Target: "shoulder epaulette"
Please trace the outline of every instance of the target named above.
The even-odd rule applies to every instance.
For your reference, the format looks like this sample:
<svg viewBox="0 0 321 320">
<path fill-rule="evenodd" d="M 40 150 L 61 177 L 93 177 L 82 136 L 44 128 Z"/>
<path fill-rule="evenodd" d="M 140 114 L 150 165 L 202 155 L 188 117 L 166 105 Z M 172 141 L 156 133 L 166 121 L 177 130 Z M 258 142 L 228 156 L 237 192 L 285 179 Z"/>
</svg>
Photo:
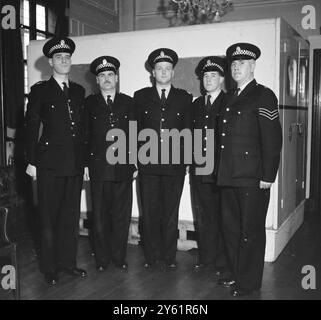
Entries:
<svg viewBox="0 0 321 320">
<path fill-rule="evenodd" d="M 35 86 L 42 84 L 46 82 L 46 80 L 41 80 L 43 81 L 39 81 L 32 86 L 32 87 Z"/>
</svg>

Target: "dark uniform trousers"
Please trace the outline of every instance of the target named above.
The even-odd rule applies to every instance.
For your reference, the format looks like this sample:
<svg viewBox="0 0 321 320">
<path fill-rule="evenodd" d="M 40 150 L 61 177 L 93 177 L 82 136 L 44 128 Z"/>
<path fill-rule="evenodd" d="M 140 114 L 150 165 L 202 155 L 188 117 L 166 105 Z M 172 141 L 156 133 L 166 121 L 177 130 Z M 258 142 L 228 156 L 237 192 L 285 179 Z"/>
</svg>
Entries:
<svg viewBox="0 0 321 320">
<path fill-rule="evenodd" d="M 223 267 L 222 262 L 218 262 L 218 258 L 222 259 L 222 251 L 221 253 L 222 246 L 220 238 L 220 191 L 215 183 L 204 183 L 191 176 L 190 178 L 192 207 L 196 225 L 198 249 L 199 262 L 206 265 L 211 265 L 219 267 Z"/>
<path fill-rule="evenodd" d="M 38 199 L 38 204 L 41 222 L 41 269 L 45 272 L 53 271 L 59 266 L 70 268 L 76 267 L 77 244 L 79 229 L 80 207 L 80 198 L 83 178 L 81 175 L 69 176 L 57 176 L 49 170 L 44 170 L 40 169 L 37 173 Z"/>
<path fill-rule="evenodd" d="M 238 285 L 244 288 L 257 289 L 261 287 L 264 265 L 265 246 L 266 242 L 265 227 L 266 216 L 269 203 L 270 193 L 270 189 L 260 189 L 256 187 L 245 187 L 235 188 L 222 187 L 222 220 L 223 230 L 225 237 L 225 244 L 231 268 L 230 273 L 226 275 L 235 280 Z"/>
<path fill-rule="evenodd" d="M 152 262 L 159 260 L 165 261 L 169 264 L 175 262 L 178 234 L 178 218 L 179 206 L 184 183 L 185 176 L 167 176 L 145 175 L 139 175 L 139 189 L 143 213 L 142 221 L 143 233 L 143 243 L 145 258 L 147 261 Z"/>
<path fill-rule="evenodd" d="M 182 140 L 180 147 L 181 162 L 178 164 L 171 164 L 172 156 L 172 151 L 169 149 L 169 164 L 160 164 L 161 154 L 161 129 L 176 129 L 180 131 L 187 128 L 192 129 L 192 96 L 184 90 L 178 89 L 172 86 L 165 103 L 163 104 L 158 94 L 156 87 L 145 88 L 135 92 L 134 98 L 139 131 L 146 128 L 152 129 L 157 132 L 159 138 L 158 143 L 158 148 L 159 164 L 149 164 L 143 165 L 138 162 L 139 174 L 139 193 L 142 211 L 142 235 L 142 242 L 145 258 L 147 262 L 152 263 L 159 259 L 169 264 L 175 263 L 178 234 L 178 219 L 179 207 L 186 171 L 186 166 L 183 162 L 184 148 Z"/>
<path fill-rule="evenodd" d="M 254 290 L 261 288 L 264 264 L 265 248 L 265 223 L 270 197 L 270 189 L 259 189 L 260 181 L 274 182 L 279 165 L 282 142 L 282 132 L 279 119 L 277 98 L 271 90 L 257 83 L 254 79 L 244 89 L 239 96 L 229 95 L 225 110 L 222 110 L 219 122 L 220 143 L 219 162 L 217 180 L 218 184 L 222 189 L 222 214 L 224 241 L 227 249 L 229 264 L 229 276 L 233 278 L 239 287 Z"/>
<path fill-rule="evenodd" d="M 106 158 L 107 149 L 114 143 L 111 141 L 106 141 L 107 132 L 112 129 L 120 129 L 125 133 L 128 144 L 129 130 L 129 121 L 135 120 L 135 112 L 132 98 L 122 93 L 115 93 L 114 102 L 109 107 L 101 94 L 97 94 L 87 97 L 85 103 L 87 114 L 89 149 L 88 162 L 91 185 L 93 212 L 93 230 L 92 237 L 96 262 L 97 266 L 102 266 L 106 267 L 111 261 L 117 266 L 125 263 L 129 229 L 131 219 L 132 203 L 132 177 L 136 167 L 132 164 L 128 164 L 128 157 L 125 164 L 117 164 L 111 165 Z"/>
<path fill-rule="evenodd" d="M 209 175 L 196 175 L 195 170 L 197 166 L 195 163 L 190 170 L 191 200 L 197 234 L 198 251 L 199 259 L 199 263 L 221 267 L 225 266 L 225 256 L 223 250 L 222 236 L 221 232 L 220 195 L 220 189 L 216 186 L 215 172 Z M 217 122 L 220 111 L 226 104 L 225 94 L 222 90 L 209 109 L 206 106 L 206 96 L 200 97 L 193 102 L 193 107 L 194 129 L 203 129 L 203 138 L 202 153 L 206 146 L 206 133 L 205 128 L 214 129 L 215 138 L 214 161 L 217 162 L 217 145 L 216 140 L 218 139 L 217 130 Z"/>
<path fill-rule="evenodd" d="M 84 88 L 74 82 L 69 82 L 69 93 L 68 98 L 57 82 L 52 78 L 47 81 L 43 81 L 33 86 L 29 95 L 26 117 L 27 123 L 27 162 L 37 167 L 38 206 L 41 224 L 41 236 L 40 269 L 45 273 L 54 271 L 59 267 L 71 268 L 76 267 L 77 244 L 80 212 L 80 199 L 82 184 L 83 170 L 86 153 L 84 106 Z M 39 130 L 41 122 L 43 127 L 41 136 L 39 140 Z"/>
<path fill-rule="evenodd" d="M 128 235 L 131 218 L 132 202 L 132 180 L 126 181 L 117 181 L 119 182 L 93 180 L 91 183 L 92 192 L 93 214 L 93 239 L 97 265 L 107 266 L 112 260 L 117 265 L 122 265 L 125 261 L 127 247 Z"/>
</svg>

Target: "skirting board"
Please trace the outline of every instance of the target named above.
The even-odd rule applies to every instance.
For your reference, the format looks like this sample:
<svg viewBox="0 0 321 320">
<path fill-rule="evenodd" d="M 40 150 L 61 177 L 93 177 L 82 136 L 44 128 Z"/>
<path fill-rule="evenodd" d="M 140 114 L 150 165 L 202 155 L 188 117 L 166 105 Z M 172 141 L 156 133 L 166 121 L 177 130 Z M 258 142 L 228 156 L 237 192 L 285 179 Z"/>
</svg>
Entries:
<svg viewBox="0 0 321 320">
<path fill-rule="evenodd" d="M 265 261 L 268 262 L 274 262 L 290 240 L 294 234 L 302 224 L 304 219 L 304 205 L 305 201 L 302 201 L 300 205 L 294 210 L 284 222 L 277 230 L 269 229 L 266 230 L 266 240 Z"/>
<path fill-rule="evenodd" d="M 266 241 L 265 262 L 274 262 L 297 230 L 303 222 L 304 214 L 304 200 L 290 215 L 284 223 L 276 230 L 266 229 Z M 192 221 L 179 220 L 178 230 L 179 232 L 177 246 L 178 250 L 186 251 L 197 247 L 197 243 L 195 240 L 195 229 Z M 138 217 L 132 217 L 129 233 L 128 243 L 138 245 L 140 240 L 138 221 Z M 80 235 L 88 235 L 88 220 L 80 218 Z"/>
</svg>

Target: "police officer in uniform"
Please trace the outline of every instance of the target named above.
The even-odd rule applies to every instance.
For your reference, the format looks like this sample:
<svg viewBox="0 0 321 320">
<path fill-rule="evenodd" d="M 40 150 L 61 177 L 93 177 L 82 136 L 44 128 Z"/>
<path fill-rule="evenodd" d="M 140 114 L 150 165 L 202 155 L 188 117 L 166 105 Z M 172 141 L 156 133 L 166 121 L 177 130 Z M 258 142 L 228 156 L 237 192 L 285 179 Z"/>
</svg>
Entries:
<svg viewBox="0 0 321 320">
<path fill-rule="evenodd" d="M 218 265 L 223 256 L 222 251 L 222 242 L 220 232 L 220 194 L 219 189 L 216 184 L 216 179 L 214 171 L 210 174 L 206 175 L 197 175 L 196 168 L 201 166 L 194 163 L 190 171 L 190 181 L 191 187 L 192 205 L 198 237 L 198 260 L 194 267 L 198 269 L 209 266 L 217 268 L 217 272 L 222 265 Z M 197 70 L 200 76 L 205 94 L 197 99 L 193 103 L 193 107 L 194 129 L 202 129 L 202 134 L 203 138 L 202 149 L 203 153 L 210 152 L 206 147 L 207 138 L 206 133 L 206 129 L 210 129 L 214 130 L 215 138 L 215 145 L 213 158 L 216 162 L 217 156 L 217 123 L 220 112 L 226 103 L 225 92 L 221 90 L 224 80 L 227 63 L 225 58 L 217 56 L 210 56 L 202 59 L 199 63 Z"/>
<path fill-rule="evenodd" d="M 37 179 L 38 193 L 38 203 L 41 220 L 41 242 L 40 267 L 45 276 L 45 280 L 50 284 L 55 285 L 58 280 L 58 272 L 61 271 L 73 276 L 86 277 L 86 271 L 78 268 L 76 264 L 77 245 L 80 210 L 80 197 L 82 185 L 85 151 L 84 99 L 85 91 L 83 87 L 69 80 L 68 76 L 71 66 L 71 56 L 75 49 L 75 44 L 70 38 L 52 38 L 43 46 L 43 53 L 48 59 L 53 71 L 52 77 L 47 81 L 43 81 L 32 86 L 29 96 L 26 116 L 27 126 L 27 156 L 28 166 L 26 171 L 32 178 Z M 42 127 L 42 133 L 39 139 L 40 124 Z"/>
<path fill-rule="evenodd" d="M 229 274 L 219 280 L 218 284 L 232 288 L 231 294 L 236 297 L 250 294 L 261 288 L 264 264 L 265 246 L 265 222 L 270 196 L 270 188 L 275 179 L 279 165 L 282 136 L 278 110 L 278 101 L 274 93 L 268 88 L 258 84 L 254 78 L 254 73 L 256 62 L 260 55 L 260 49 L 251 43 L 237 43 L 228 48 L 226 54 L 230 64 L 232 78 L 236 81 L 237 89 L 229 94 L 227 106 L 221 115 L 219 123 L 220 145 L 220 155 L 217 180 L 218 185 L 222 187 L 222 208 L 223 230 L 229 261 Z"/>
<path fill-rule="evenodd" d="M 172 164 L 172 156 L 171 147 L 168 151 L 170 164 L 160 164 L 161 154 L 161 144 L 163 140 L 161 136 L 165 129 L 176 129 L 180 131 L 186 128 L 192 129 L 192 96 L 184 90 L 175 88 L 171 83 L 174 76 L 174 68 L 178 60 L 176 52 L 167 48 L 161 48 L 153 51 L 147 58 L 156 84 L 152 87 L 147 87 L 135 92 L 134 97 L 138 120 L 138 129 L 152 128 L 158 135 L 158 164 L 143 164 L 138 161 L 139 177 L 139 186 L 142 209 L 142 234 L 145 259 L 144 267 L 149 268 L 152 264 L 160 262 L 173 271 L 177 268 L 176 256 L 178 232 L 178 217 L 179 205 L 183 187 L 186 170 L 184 163 L 184 149 L 182 143 L 180 147 L 180 164 Z"/>
<path fill-rule="evenodd" d="M 121 270 L 126 271 L 128 266 L 125 260 L 132 205 L 132 181 L 135 165 L 128 165 L 128 156 L 123 163 L 110 164 L 107 156 L 107 148 L 115 149 L 114 142 L 106 140 L 107 132 L 112 129 L 120 129 L 126 134 L 126 142 L 129 138 L 129 121 L 135 119 L 134 107 L 132 98 L 122 93 L 118 93 L 116 89 L 118 78 L 117 72 L 121 64 L 115 57 L 107 56 L 102 56 L 95 59 L 90 66 L 90 70 L 96 77 L 100 92 L 86 98 L 85 103 L 88 117 L 89 127 L 89 175 L 91 183 L 93 210 L 93 237 L 97 271 L 104 271 L 111 261 Z M 88 178 L 88 168 L 85 168 L 85 178 Z M 126 146 L 127 156 L 130 151 Z"/>
</svg>

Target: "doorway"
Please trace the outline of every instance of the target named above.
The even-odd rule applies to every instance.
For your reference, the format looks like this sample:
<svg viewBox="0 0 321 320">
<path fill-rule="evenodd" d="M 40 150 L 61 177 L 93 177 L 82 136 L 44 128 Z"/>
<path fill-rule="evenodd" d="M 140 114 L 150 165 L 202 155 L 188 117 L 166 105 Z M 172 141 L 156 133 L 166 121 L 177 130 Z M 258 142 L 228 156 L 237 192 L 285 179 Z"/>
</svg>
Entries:
<svg viewBox="0 0 321 320">
<path fill-rule="evenodd" d="M 312 108 L 312 129 L 311 162 L 311 175 L 309 211 L 313 211 L 319 213 L 321 206 L 321 49 L 315 49 L 313 57 L 313 85 Z"/>
</svg>

